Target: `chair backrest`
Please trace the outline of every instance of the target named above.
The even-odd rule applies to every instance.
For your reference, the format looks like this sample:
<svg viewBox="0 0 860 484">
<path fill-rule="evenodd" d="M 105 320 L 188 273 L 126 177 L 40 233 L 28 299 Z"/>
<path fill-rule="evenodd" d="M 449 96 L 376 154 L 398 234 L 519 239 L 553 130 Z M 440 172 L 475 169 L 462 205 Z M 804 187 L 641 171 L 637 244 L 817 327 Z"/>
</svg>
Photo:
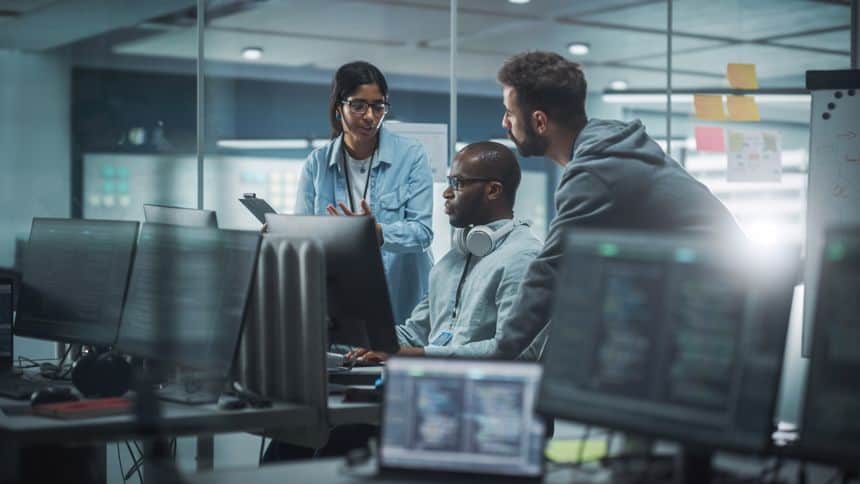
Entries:
<svg viewBox="0 0 860 484">
<path fill-rule="evenodd" d="M 317 242 L 307 239 L 297 239 L 274 235 L 265 235 L 262 242 L 250 304 L 247 313 L 237 363 L 237 380 L 250 390 L 273 399 L 310 406 L 316 411 L 317 419 L 304 427 L 282 432 L 267 430 L 267 435 L 295 444 L 318 448 L 326 443 L 329 431 L 326 356 L 327 349 L 325 259 L 322 249 Z"/>
</svg>

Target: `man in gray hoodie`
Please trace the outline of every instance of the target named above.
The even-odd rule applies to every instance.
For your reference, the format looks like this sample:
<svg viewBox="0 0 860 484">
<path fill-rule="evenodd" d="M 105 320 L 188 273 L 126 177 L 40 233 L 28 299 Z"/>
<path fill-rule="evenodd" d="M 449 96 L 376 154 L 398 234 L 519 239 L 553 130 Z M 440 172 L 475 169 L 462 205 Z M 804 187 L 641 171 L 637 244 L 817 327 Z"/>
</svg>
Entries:
<svg viewBox="0 0 860 484">
<path fill-rule="evenodd" d="M 640 121 L 625 122 L 588 119 L 585 112 L 586 82 L 579 65 L 551 52 L 528 52 L 511 57 L 498 72 L 498 80 L 502 85 L 505 110 L 502 125 L 523 156 L 546 156 L 564 168 L 555 195 L 556 216 L 551 222 L 544 246 L 535 260 L 531 263 L 519 288 L 514 308 L 499 325 L 509 329 L 496 339 L 496 356 L 515 359 L 549 322 L 555 288 L 555 279 L 561 264 L 565 235 L 579 227 L 683 233 L 735 240 L 744 236 L 730 213 L 705 186 L 694 179 L 647 135 Z"/>
</svg>

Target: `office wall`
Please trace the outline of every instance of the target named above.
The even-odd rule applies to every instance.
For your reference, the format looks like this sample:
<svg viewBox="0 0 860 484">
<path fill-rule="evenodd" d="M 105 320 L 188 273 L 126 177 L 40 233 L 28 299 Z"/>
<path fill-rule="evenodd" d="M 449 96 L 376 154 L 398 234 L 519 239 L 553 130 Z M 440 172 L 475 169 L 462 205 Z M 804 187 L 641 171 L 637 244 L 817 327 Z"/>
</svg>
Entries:
<svg viewBox="0 0 860 484">
<path fill-rule="evenodd" d="M 32 216 L 67 217 L 70 213 L 70 69 L 63 59 L 49 55 L 0 50 L 0 145 L 0 266 L 14 266 L 16 261 L 16 247 L 28 238 Z M 53 345 L 46 342 L 15 338 L 15 353 L 27 355 L 34 358 L 53 356 Z"/>
</svg>

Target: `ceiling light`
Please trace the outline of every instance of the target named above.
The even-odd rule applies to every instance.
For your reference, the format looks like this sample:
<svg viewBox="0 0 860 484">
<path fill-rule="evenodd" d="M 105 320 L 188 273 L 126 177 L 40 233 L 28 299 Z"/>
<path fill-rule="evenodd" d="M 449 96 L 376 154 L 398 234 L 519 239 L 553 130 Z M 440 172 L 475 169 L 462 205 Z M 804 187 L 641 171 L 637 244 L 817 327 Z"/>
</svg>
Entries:
<svg viewBox="0 0 860 484">
<path fill-rule="evenodd" d="M 263 49 L 260 47 L 247 47 L 242 50 L 241 54 L 244 59 L 249 60 L 257 60 L 261 58 L 263 54 Z"/>
<path fill-rule="evenodd" d="M 510 2 L 508 3 L 517 4 L 526 4 L 530 2 L 530 0 L 507 0 Z"/>
<path fill-rule="evenodd" d="M 573 55 L 585 55 L 589 53 L 590 47 L 587 43 L 575 42 L 568 45 L 568 51 Z"/>
<path fill-rule="evenodd" d="M 622 80 L 615 80 L 609 83 L 611 84 L 609 85 L 612 90 L 625 90 L 628 88 L 628 84 L 626 81 Z"/>
</svg>

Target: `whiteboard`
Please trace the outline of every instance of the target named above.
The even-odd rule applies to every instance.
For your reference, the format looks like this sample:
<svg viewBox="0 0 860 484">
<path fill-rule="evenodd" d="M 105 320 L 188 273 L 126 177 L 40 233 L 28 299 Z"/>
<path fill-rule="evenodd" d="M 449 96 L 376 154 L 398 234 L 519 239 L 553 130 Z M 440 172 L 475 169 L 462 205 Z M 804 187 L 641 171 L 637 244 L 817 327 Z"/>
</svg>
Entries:
<svg viewBox="0 0 860 484">
<path fill-rule="evenodd" d="M 811 348 L 812 328 L 824 235 L 827 228 L 836 225 L 860 225 L 860 70 L 843 70 L 839 71 L 807 71 L 806 83 L 812 94 L 810 133 L 809 170 L 806 227 L 806 263 L 804 277 L 806 286 L 804 308 L 803 343 L 803 355 L 809 356 Z"/>
</svg>

